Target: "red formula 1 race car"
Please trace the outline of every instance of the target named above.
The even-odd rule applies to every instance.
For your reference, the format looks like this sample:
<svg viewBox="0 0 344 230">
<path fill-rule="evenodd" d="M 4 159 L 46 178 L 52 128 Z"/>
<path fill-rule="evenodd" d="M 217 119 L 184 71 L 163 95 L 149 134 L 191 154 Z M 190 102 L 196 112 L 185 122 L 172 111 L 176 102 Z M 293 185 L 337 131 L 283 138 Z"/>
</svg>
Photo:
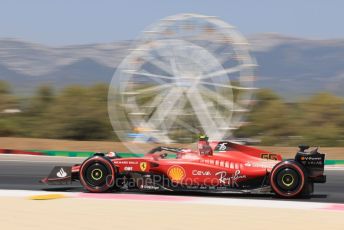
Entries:
<svg viewBox="0 0 344 230">
<path fill-rule="evenodd" d="M 324 162 L 325 154 L 319 153 L 317 149 L 307 152 L 308 146 L 301 146 L 294 159 L 282 160 L 281 155 L 227 141 L 210 142 L 207 153 L 190 149 L 163 147 L 156 147 L 142 157 L 132 158 L 120 158 L 115 154 L 109 155 L 98 153 L 87 159 L 80 165 L 75 165 L 71 167 L 56 166 L 47 178 L 41 181 L 47 184 L 64 184 L 79 181 L 87 191 L 96 193 L 114 191 L 132 190 L 149 191 L 188 191 L 230 193 L 275 194 L 280 197 L 289 198 L 313 194 L 314 183 L 326 183 L 324 172 Z"/>
</svg>

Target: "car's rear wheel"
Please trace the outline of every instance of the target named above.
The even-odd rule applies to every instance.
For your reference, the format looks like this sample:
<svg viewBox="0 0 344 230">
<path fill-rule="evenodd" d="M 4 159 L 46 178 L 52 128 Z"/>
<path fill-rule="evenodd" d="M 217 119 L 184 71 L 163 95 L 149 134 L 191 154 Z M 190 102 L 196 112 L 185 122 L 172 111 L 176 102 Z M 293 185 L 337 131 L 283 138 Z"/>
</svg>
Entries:
<svg viewBox="0 0 344 230">
<path fill-rule="evenodd" d="M 285 161 L 278 164 L 272 169 L 270 177 L 270 182 L 272 189 L 278 196 L 286 198 L 293 198 L 298 196 L 302 194 L 302 192 L 307 184 L 307 180 L 306 173 L 302 166 L 296 162 L 292 161 Z"/>
<path fill-rule="evenodd" d="M 90 192 L 98 193 L 103 192 L 109 191 L 110 189 L 114 188 L 115 185 L 116 171 L 111 161 L 103 156 L 94 156 L 84 161 L 80 168 L 79 174 L 80 176 L 80 181 L 84 188 Z"/>
</svg>

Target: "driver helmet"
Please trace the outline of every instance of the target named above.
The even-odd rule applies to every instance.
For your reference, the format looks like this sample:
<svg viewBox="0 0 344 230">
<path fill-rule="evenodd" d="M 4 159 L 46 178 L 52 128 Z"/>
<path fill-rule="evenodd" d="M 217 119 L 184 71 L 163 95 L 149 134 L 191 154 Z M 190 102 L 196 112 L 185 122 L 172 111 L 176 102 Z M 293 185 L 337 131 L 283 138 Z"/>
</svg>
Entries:
<svg viewBox="0 0 344 230">
<path fill-rule="evenodd" d="M 207 135 L 200 135 L 199 137 L 199 141 L 208 141 L 208 139 L 209 139 Z"/>
<path fill-rule="evenodd" d="M 212 150 L 211 146 L 210 146 L 208 141 L 209 139 L 207 135 L 200 135 L 199 138 L 198 145 L 198 149 L 201 155 L 212 155 Z"/>
<path fill-rule="evenodd" d="M 116 152 L 110 152 L 106 155 L 111 158 L 112 157 L 116 157 L 117 156 Z"/>
</svg>

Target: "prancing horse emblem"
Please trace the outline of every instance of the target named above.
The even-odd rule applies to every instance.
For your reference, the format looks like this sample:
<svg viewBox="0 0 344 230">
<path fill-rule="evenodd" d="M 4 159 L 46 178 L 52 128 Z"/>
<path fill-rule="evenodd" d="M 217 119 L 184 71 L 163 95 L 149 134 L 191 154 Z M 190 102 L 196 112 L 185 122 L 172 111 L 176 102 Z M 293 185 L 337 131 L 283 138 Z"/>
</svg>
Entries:
<svg viewBox="0 0 344 230">
<path fill-rule="evenodd" d="M 141 161 L 140 166 L 141 171 L 145 171 L 147 168 L 147 163 L 146 162 L 142 162 Z"/>
</svg>

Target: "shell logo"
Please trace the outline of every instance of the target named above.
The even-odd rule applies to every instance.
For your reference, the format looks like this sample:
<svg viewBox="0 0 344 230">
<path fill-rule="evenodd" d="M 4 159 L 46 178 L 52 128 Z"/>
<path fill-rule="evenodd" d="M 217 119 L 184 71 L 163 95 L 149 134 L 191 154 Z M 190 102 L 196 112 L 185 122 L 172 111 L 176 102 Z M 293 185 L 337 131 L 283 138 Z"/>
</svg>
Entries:
<svg viewBox="0 0 344 230">
<path fill-rule="evenodd" d="M 169 177 L 172 181 L 179 181 L 183 180 L 186 174 L 184 168 L 180 167 L 182 166 L 178 166 L 174 165 L 176 166 L 172 166 L 169 168 L 167 173 Z"/>
</svg>

